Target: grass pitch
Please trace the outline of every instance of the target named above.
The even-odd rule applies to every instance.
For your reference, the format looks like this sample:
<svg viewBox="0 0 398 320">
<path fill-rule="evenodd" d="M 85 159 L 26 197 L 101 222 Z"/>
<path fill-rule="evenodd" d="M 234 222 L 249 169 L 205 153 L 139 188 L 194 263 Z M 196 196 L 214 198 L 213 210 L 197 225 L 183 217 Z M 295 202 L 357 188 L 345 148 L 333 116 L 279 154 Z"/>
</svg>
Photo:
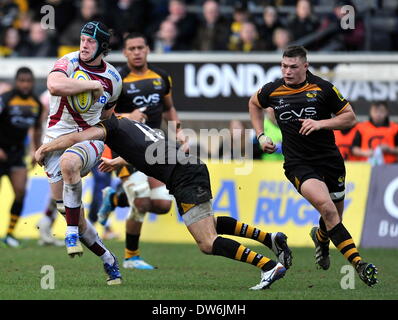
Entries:
<svg viewBox="0 0 398 320">
<path fill-rule="evenodd" d="M 397 268 L 398 250 L 390 249 L 359 249 L 365 260 L 373 263 L 378 267 L 380 284 L 373 288 L 369 288 L 355 275 L 355 289 L 342 289 L 340 283 L 345 274 L 341 273 L 341 268 L 348 264 L 338 251 L 331 249 L 331 268 L 327 271 L 319 270 L 315 267 L 312 248 L 292 248 L 294 257 L 292 266 L 283 279 L 275 282 L 270 290 L 259 291 L 251 291 L 247 289 L 260 281 L 260 270 L 250 265 L 220 257 L 204 255 L 192 244 L 141 243 L 142 256 L 150 263 L 156 265 L 159 269 L 146 271 L 121 269 L 124 283 L 120 286 L 107 286 L 101 260 L 86 249 L 82 258 L 69 259 L 64 248 L 46 247 L 38 247 L 35 241 L 28 241 L 23 249 L 0 248 L 0 300 L 72 299 L 83 300 L 263 300 L 283 299 L 304 300 L 310 299 L 332 300 L 385 300 L 398 299 L 398 273 Z M 55 289 L 41 289 L 41 280 L 44 275 L 40 269 L 45 265 L 53 266 L 55 273 Z M 105 243 L 118 257 L 120 263 L 123 258 L 124 242 L 106 241 Z M 265 247 L 253 246 L 250 248 L 274 259 L 274 254 Z"/>
</svg>

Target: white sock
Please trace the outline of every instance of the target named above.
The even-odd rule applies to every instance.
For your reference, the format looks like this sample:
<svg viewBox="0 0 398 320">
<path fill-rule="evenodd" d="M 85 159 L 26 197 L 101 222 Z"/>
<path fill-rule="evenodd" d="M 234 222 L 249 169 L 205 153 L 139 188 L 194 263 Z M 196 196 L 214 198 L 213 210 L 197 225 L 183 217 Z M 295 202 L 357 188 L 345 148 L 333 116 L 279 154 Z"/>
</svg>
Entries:
<svg viewBox="0 0 398 320">
<path fill-rule="evenodd" d="M 78 234 L 78 226 L 67 226 L 66 233 L 66 235 L 73 234 Z"/>
<path fill-rule="evenodd" d="M 69 208 L 76 208 L 80 206 L 81 206 L 82 190 L 82 182 L 80 179 L 80 181 L 74 184 L 70 184 L 64 183 L 63 190 L 63 198 L 64 206 L 68 207 Z"/>
<path fill-rule="evenodd" d="M 106 263 L 110 265 L 112 265 L 115 261 L 114 257 L 112 255 L 109 250 L 105 250 L 107 251 L 100 257 L 104 263 Z"/>
</svg>

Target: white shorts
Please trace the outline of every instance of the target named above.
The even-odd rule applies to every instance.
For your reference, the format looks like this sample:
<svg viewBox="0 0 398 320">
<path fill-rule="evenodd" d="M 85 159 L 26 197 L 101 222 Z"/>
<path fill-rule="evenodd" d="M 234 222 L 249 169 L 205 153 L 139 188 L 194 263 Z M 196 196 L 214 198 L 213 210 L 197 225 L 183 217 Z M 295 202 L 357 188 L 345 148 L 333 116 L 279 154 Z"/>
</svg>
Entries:
<svg viewBox="0 0 398 320">
<path fill-rule="evenodd" d="M 60 165 L 60 158 L 64 152 L 71 152 L 77 154 L 81 159 L 83 164 L 82 165 L 81 176 L 83 177 L 88 174 L 91 170 L 97 163 L 100 159 L 103 151 L 104 151 L 104 142 L 97 140 L 90 140 L 81 142 L 74 145 L 65 150 L 60 150 L 48 153 L 44 160 L 44 169 L 46 173 L 49 183 L 55 183 L 62 180 L 62 175 Z M 46 143 L 52 140 L 46 136 L 43 143 Z"/>
</svg>

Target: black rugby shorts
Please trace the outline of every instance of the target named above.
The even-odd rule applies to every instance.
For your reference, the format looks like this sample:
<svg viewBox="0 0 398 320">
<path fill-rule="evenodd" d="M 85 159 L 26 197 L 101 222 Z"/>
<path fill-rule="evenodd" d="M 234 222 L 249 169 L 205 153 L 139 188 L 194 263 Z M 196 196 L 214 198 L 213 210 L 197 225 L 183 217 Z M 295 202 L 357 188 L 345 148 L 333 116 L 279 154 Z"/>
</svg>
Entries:
<svg viewBox="0 0 398 320">
<path fill-rule="evenodd" d="M 330 161 L 330 162 L 321 164 L 301 165 L 297 165 L 293 167 L 285 168 L 285 175 L 296 188 L 299 193 L 301 193 L 300 190 L 302 184 L 307 180 L 312 178 L 317 179 L 324 182 L 328 188 L 331 195 L 333 201 L 337 202 L 344 199 L 345 183 L 346 172 L 344 164 L 339 161 Z"/>
</svg>

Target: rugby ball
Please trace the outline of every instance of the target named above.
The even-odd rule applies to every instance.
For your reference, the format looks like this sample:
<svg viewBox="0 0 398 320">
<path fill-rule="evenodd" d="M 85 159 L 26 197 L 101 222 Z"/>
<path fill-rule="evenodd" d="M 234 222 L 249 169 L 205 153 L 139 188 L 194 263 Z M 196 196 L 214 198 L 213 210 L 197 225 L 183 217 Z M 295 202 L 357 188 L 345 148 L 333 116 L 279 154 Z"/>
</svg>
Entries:
<svg viewBox="0 0 398 320">
<path fill-rule="evenodd" d="M 73 96 L 68 96 L 67 98 L 70 105 L 73 109 L 75 111 L 79 113 L 86 113 L 90 108 L 93 103 L 93 95 L 91 91 L 87 91 L 89 92 L 84 92 L 77 94 Z M 81 80 L 91 80 L 88 74 L 85 72 L 81 70 L 76 70 L 71 76 L 71 78 Z"/>
</svg>

